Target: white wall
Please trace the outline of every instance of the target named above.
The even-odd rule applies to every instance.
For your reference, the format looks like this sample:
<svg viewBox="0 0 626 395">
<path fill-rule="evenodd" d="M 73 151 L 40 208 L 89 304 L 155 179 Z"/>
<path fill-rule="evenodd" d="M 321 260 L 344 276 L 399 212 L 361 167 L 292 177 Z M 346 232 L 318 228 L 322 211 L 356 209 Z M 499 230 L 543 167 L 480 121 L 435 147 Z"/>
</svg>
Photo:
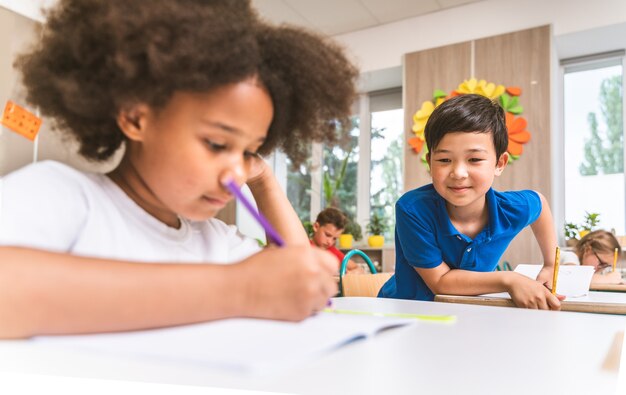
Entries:
<svg viewBox="0 0 626 395">
<path fill-rule="evenodd" d="M 0 0 L 0 6 L 4 7 L 12 11 L 21 15 L 40 22 L 44 22 L 44 18 L 41 12 L 41 8 L 47 8 L 53 4 L 57 2 L 57 0 Z"/>
<path fill-rule="evenodd" d="M 403 54 L 417 51 L 525 29 L 542 25 L 552 24 L 555 37 L 563 36 L 578 32 L 619 24 L 626 23 L 626 0 L 598 0 L 591 2 L 587 0 L 486 0 L 467 5 L 354 32 L 335 36 L 335 38 L 346 46 L 354 56 L 363 72 L 383 70 L 400 66 Z M 579 39 L 576 45 L 583 46 L 587 44 Z"/>
</svg>

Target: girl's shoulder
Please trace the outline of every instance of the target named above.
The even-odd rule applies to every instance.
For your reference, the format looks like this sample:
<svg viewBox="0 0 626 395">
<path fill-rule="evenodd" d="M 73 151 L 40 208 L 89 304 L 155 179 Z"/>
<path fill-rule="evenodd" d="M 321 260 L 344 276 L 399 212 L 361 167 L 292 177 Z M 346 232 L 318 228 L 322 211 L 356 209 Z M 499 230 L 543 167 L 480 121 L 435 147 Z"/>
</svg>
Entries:
<svg viewBox="0 0 626 395">
<path fill-rule="evenodd" d="M 101 174 L 85 172 L 56 161 L 46 160 L 28 165 L 10 173 L 2 179 L 1 188 L 3 203 L 17 205 L 29 205 L 32 211 L 36 207 L 54 209 L 54 207 L 74 207 L 74 211 L 84 206 L 89 206 L 88 201 L 103 195 L 106 188 L 106 176 Z"/>
<path fill-rule="evenodd" d="M 92 173 L 83 172 L 70 166 L 60 162 L 52 160 L 47 160 L 30 164 L 14 171 L 5 176 L 4 180 L 8 182 L 32 182 L 34 181 L 47 183 L 68 181 L 67 182 L 87 181 Z"/>
</svg>

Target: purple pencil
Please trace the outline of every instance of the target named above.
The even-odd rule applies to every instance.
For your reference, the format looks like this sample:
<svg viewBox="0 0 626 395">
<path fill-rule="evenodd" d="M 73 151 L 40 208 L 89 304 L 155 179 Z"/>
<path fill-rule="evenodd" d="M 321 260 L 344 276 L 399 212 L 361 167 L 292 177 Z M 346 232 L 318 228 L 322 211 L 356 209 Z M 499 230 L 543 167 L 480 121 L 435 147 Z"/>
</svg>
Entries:
<svg viewBox="0 0 626 395">
<path fill-rule="evenodd" d="M 229 190 L 245 207 L 250 213 L 264 229 L 269 238 L 278 246 L 281 247 L 285 244 L 281 237 L 264 216 L 256 210 L 248 199 L 243 194 L 238 186 L 233 179 L 225 184 L 225 185 Z"/>
</svg>

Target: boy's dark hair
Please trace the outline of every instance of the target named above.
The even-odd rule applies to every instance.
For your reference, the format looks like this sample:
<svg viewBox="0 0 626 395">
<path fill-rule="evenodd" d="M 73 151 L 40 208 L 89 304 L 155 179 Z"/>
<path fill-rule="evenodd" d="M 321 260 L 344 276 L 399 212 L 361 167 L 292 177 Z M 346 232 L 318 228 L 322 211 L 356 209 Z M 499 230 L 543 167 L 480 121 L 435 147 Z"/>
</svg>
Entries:
<svg viewBox="0 0 626 395">
<path fill-rule="evenodd" d="M 347 217 L 339 210 L 333 207 L 329 207 L 321 211 L 316 218 L 316 222 L 321 226 L 328 224 L 332 224 L 339 230 L 345 229 L 347 222 Z"/>
<path fill-rule="evenodd" d="M 358 72 L 339 46 L 316 34 L 295 27 L 275 26 L 262 22 L 247 0 L 150 0 L 60 0 L 57 6 L 48 12 L 41 40 L 34 48 L 18 57 L 14 65 L 22 71 L 28 102 L 39 107 L 43 115 L 53 118 L 57 127 L 71 132 L 80 144 L 80 153 L 88 159 L 104 160 L 110 157 L 126 139 L 116 124 L 116 117 L 121 109 L 137 103 L 145 103 L 157 109 L 165 105 L 176 91 L 205 92 L 227 84 L 240 82 L 255 76 L 269 92 L 274 106 L 274 116 L 266 140 L 258 153 L 265 154 L 280 146 L 296 164 L 305 160 L 307 143 L 312 140 L 334 143 L 338 138 L 338 126 L 348 125 Z"/>
<path fill-rule="evenodd" d="M 425 127 L 425 139 L 429 152 L 433 151 L 438 145 L 446 134 L 456 132 L 468 132 L 491 133 L 496 153 L 497 161 L 508 148 L 508 135 L 504 110 L 498 103 L 480 95 L 472 94 L 465 94 L 448 99 L 436 108 L 430 116 Z"/>
</svg>

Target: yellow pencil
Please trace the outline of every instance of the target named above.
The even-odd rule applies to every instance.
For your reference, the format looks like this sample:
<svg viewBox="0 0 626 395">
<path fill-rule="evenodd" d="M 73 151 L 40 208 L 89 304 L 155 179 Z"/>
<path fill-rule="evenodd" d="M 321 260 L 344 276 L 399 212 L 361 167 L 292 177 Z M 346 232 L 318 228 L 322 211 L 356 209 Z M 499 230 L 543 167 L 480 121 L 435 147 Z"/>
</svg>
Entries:
<svg viewBox="0 0 626 395">
<path fill-rule="evenodd" d="M 612 272 L 615 272 L 616 268 L 617 259 L 618 255 L 618 248 L 615 248 L 614 253 L 614 257 L 612 269 Z"/>
<path fill-rule="evenodd" d="M 559 268 L 560 253 L 560 249 L 557 245 L 556 250 L 555 259 L 553 276 L 552 289 L 551 291 L 553 295 L 556 294 L 557 281 Z"/>
</svg>

